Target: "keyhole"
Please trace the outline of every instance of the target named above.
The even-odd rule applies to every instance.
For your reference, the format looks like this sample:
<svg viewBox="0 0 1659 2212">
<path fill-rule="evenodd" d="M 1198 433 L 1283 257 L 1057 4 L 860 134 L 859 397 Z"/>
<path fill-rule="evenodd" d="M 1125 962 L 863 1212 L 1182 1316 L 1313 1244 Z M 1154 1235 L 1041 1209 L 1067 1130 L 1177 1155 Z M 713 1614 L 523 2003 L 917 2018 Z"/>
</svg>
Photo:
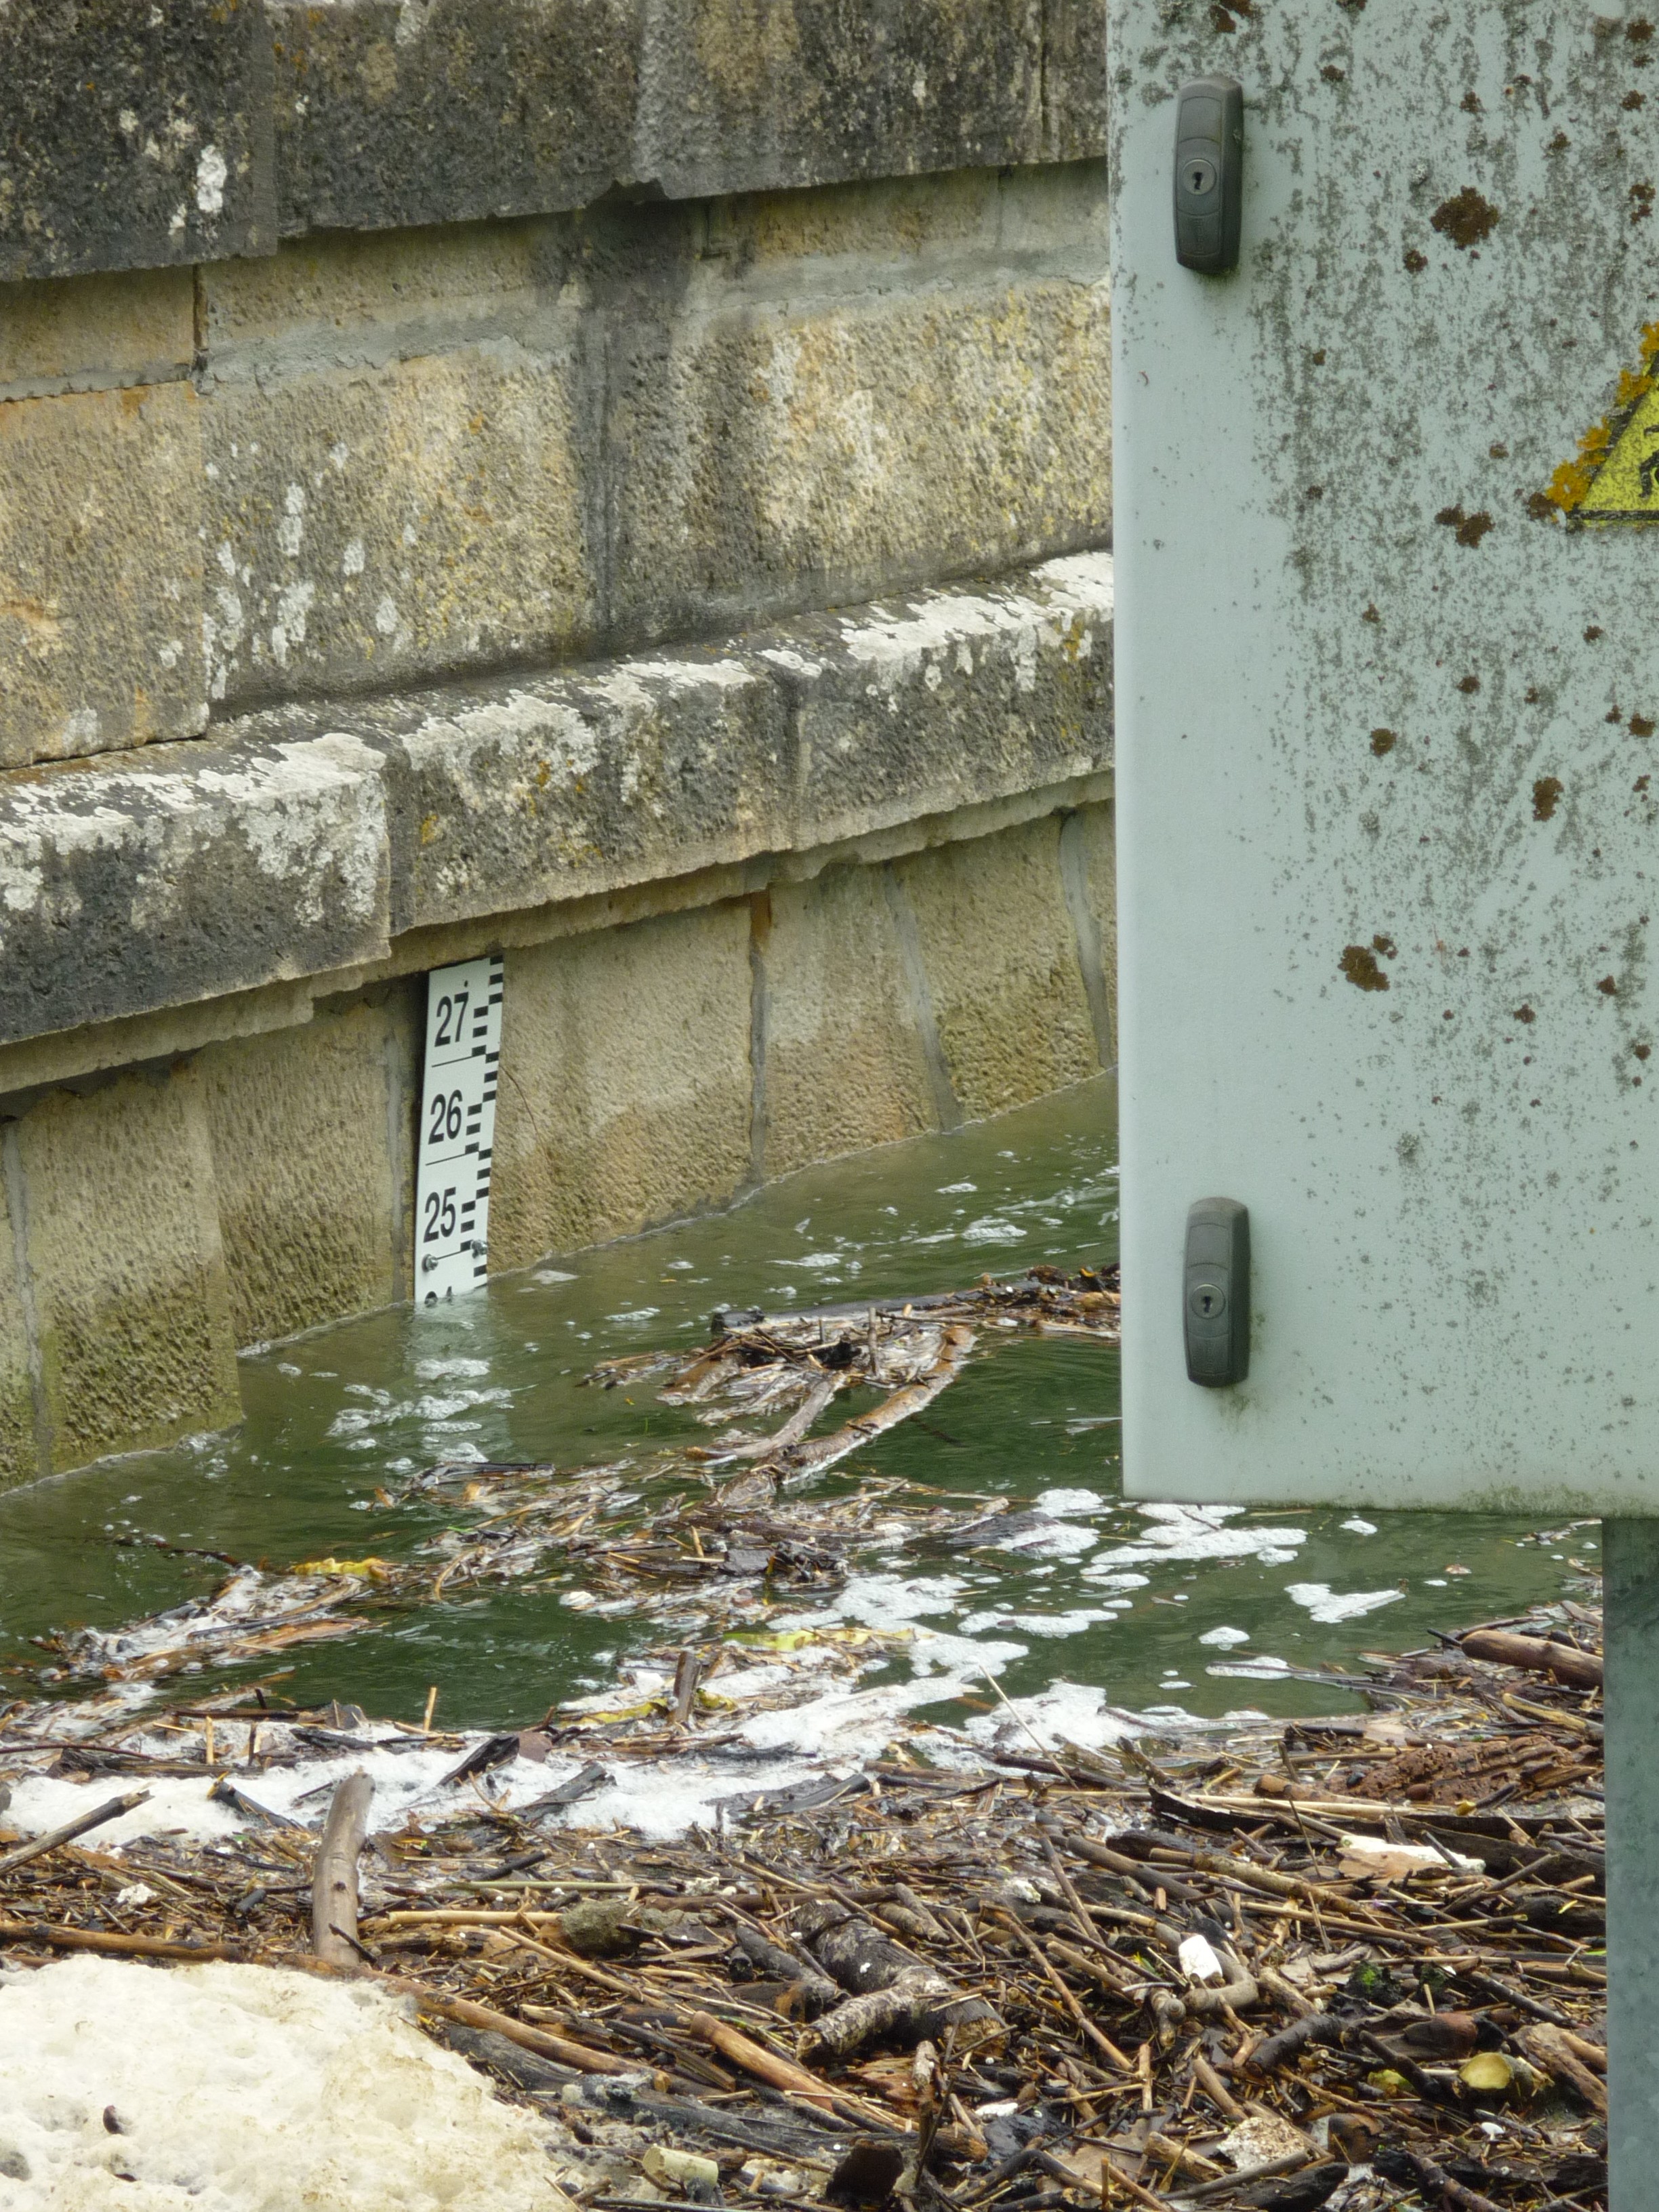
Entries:
<svg viewBox="0 0 1659 2212">
<path fill-rule="evenodd" d="M 1207 160 L 1194 159 L 1188 162 L 1184 173 L 1184 183 L 1188 193 L 1194 197 L 1205 196 L 1213 190 L 1217 181 L 1217 171 L 1214 164 Z"/>
<path fill-rule="evenodd" d="M 1227 1299 L 1224 1290 L 1219 1284 L 1211 1281 L 1194 1284 L 1188 1292 L 1189 1308 L 1195 1319 L 1204 1322 L 1217 1321 L 1226 1313 Z"/>
</svg>

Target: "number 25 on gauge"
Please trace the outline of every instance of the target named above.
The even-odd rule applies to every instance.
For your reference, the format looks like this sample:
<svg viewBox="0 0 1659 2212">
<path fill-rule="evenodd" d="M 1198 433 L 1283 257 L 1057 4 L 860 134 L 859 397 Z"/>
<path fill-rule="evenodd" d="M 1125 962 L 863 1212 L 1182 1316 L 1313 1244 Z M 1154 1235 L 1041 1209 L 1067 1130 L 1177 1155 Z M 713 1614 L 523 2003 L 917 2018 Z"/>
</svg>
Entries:
<svg viewBox="0 0 1659 2212">
<path fill-rule="evenodd" d="M 447 1243 L 456 1235 L 458 1219 L 455 1187 L 450 1186 L 440 1190 L 428 1191 L 425 1197 L 422 1243 Z"/>
</svg>

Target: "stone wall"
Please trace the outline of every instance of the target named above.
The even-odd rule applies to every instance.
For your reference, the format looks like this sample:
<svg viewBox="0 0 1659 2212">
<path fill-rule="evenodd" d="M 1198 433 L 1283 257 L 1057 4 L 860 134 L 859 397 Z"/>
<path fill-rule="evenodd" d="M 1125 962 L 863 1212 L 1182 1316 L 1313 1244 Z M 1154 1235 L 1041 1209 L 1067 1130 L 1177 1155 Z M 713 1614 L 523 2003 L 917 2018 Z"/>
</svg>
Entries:
<svg viewBox="0 0 1659 2212">
<path fill-rule="evenodd" d="M 326 230 L 374 231 L 586 208 L 615 191 L 684 202 L 832 183 L 1096 158 L 1105 152 L 1104 10 L 1093 0 L 174 0 L 154 9 L 116 0 L 11 0 L 0 21 L 0 278 L 194 264 L 270 252 L 278 239 Z"/>
<path fill-rule="evenodd" d="M 24 1480 L 235 1418 L 235 1348 L 408 1296 L 423 973 L 488 950 L 507 957 L 490 1265 L 502 1268 L 729 1199 L 759 1178 L 1032 1097 L 1112 1058 L 1109 471 L 1103 16 L 1078 0 L 180 0 L 163 9 L 14 0 L 0 23 L 0 1095 L 9 1237 L 0 1237 L 0 1481 Z"/>
<path fill-rule="evenodd" d="M 1110 514 L 1103 191 L 1097 166 L 1077 165 L 702 202 L 604 207 L 572 216 L 301 240 L 259 259 L 0 287 L 1 767 L 188 738 L 262 705 L 603 656 L 1097 544 Z"/>
</svg>

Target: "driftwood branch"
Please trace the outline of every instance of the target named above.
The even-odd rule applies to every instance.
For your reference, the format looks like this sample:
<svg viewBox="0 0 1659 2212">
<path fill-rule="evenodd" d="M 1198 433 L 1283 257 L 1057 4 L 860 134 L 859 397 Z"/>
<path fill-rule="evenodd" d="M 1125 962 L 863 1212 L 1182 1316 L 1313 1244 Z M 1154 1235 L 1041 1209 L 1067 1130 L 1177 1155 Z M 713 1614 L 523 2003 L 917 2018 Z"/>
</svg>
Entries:
<svg viewBox="0 0 1659 2212">
<path fill-rule="evenodd" d="M 836 1905 L 817 1908 L 806 1923 L 817 1930 L 806 1936 L 806 1948 L 836 1985 L 849 1993 L 845 2001 L 817 2020 L 812 2033 L 815 2047 L 842 2058 L 878 2037 L 894 2037 L 910 2044 L 942 2036 L 947 2029 L 997 2017 L 986 2002 L 963 1994 L 915 1954 L 866 1921 Z"/>
<path fill-rule="evenodd" d="M 361 1955 L 357 1942 L 358 1905 L 357 1860 L 365 1838 L 373 1781 L 361 1770 L 342 1779 L 334 1792 L 313 1866 L 313 1947 L 317 1956 L 330 1965 L 343 1967 L 354 1965 Z"/>
<path fill-rule="evenodd" d="M 413 1999 L 419 2009 L 471 2028 L 500 2035 L 526 2050 L 581 2072 L 611 2075 L 636 2072 L 635 2062 L 589 2048 L 477 2002 L 418 1982 L 364 1966 L 354 1954 L 340 1966 L 315 1956 L 289 1955 L 281 1961 L 297 1969 L 369 1983 Z"/>
<path fill-rule="evenodd" d="M 1570 2085 L 1589 2107 L 1605 2117 L 1608 2110 L 1606 2087 L 1592 2072 L 1581 2054 L 1595 2051 L 1595 2047 L 1554 2026 L 1540 2023 L 1522 2031 L 1518 2039 L 1524 2053 L 1552 2076 Z M 1605 2053 L 1600 2053 L 1602 2066 L 1606 2064 Z"/>
<path fill-rule="evenodd" d="M 825 2083 L 805 2069 L 768 2050 L 706 2013 L 701 2011 L 691 2014 L 686 2022 L 688 2029 L 744 2069 L 776 2088 L 803 2098 L 827 2111 L 833 2109 L 836 2100 Z"/>
<path fill-rule="evenodd" d="M 815 1930 L 806 1933 L 806 1945 L 823 1969 L 843 1990 L 854 1995 L 880 1990 L 924 1966 L 917 1954 L 893 1941 L 866 1920 L 848 1913 L 843 1906 L 820 1907 Z"/>
<path fill-rule="evenodd" d="M 1602 1656 L 1564 1643 L 1504 1631 L 1482 1629 L 1464 1635 L 1458 1647 L 1464 1656 L 1488 1662 L 1547 1674 L 1564 1683 L 1580 1688 L 1601 1687 L 1603 1679 Z"/>
<path fill-rule="evenodd" d="M 141 1790 L 106 1802 L 102 1806 L 0 1856 L 0 1875 L 8 1873 L 148 1802 L 149 1790 Z"/>
<path fill-rule="evenodd" d="M 1299 2057 L 1311 2044 L 1340 2047 L 1346 2029 L 1352 2023 L 1331 2012 L 1314 2012 L 1302 2017 L 1275 2034 L 1266 2038 L 1251 2050 L 1246 2063 L 1252 2072 L 1267 2074 Z"/>
<path fill-rule="evenodd" d="M 1254 2008 L 1260 2002 L 1260 1992 L 1256 1980 L 1231 1946 L 1215 1946 L 1224 1968 L 1224 1980 L 1219 1984 L 1194 1983 L 1181 1993 L 1188 2015 L 1206 2017 L 1232 2012 L 1240 2013 Z"/>
<path fill-rule="evenodd" d="M 767 1939 L 761 1932 L 734 1916 L 734 1941 L 751 1969 L 757 1970 L 757 1977 L 769 1977 L 799 1992 L 803 2016 L 810 2020 L 837 2005 L 842 1993 L 834 1981 L 816 1967 Z"/>
<path fill-rule="evenodd" d="M 919 1965 L 880 1988 L 848 1997 L 816 2021 L 811 2039 L 815 2047 L 842 2059 L 878 2037 L 896 2036 L 913 2044 L 928 2035 L 942 2012 L 950 2011 L 955 1994 L 949 1984 L 931 1968 Z"/>
<path fill-rule="evenodd" d="M 975 1332 L 963 1324 L 952 1324 L 945 1330 L 940 1352 L 935 1363 L 920 1380 L 895 1390 L 882 1404 L 824 1437 L 808 1440 L 779 1452 L 773 1462 L 780 1489 L 787 1490 L 819 1474 L 930 1405 L 957 1376 L 974 1346 Z"/>
<path fill-rule="evenodd" d="M 9 1919 L 0 1921 L 0 1942 L 38 1944 L 58 1949 L 85 1951 L 120 1957 L 154 1958 L 178 1960 L 242 1960 L 251 1956 L 247 1948 L 214 1942 L 188 1943 L 141 1935 L 90 1930 L 57 1924 Z"/>
</svg>

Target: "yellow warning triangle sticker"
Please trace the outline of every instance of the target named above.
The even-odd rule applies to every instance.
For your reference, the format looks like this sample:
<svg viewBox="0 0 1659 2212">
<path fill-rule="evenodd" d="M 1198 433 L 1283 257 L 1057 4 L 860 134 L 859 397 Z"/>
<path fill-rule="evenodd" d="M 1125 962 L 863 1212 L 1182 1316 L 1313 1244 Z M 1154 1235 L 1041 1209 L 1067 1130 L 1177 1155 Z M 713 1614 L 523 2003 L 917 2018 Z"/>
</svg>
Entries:
<svg viewBox="0 0 1659 2212">
<path fill-rule="evenodd" d="M 1622 371 L 1613 410 L 1583 434 L 1576 458 L 1557 469 L 1542 499 L 1535 504 L 1546 514 L 1551 507 L 1580 526 L 1659 523 L 1659 322 L 1642 331 L 1640 371 Z"/>
</svg>

